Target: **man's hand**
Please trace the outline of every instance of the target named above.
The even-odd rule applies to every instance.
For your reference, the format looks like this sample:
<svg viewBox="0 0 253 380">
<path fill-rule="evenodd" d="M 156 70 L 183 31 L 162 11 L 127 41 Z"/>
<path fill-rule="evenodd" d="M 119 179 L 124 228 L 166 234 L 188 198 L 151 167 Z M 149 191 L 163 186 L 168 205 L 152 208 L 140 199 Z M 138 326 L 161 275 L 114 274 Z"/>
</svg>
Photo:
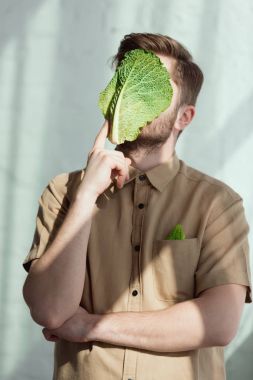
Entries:
<svg viewBox="0 0 253 380">
<path fill-rule="evenodd" d="M 117 182 L 118 188 L 122 188 L 126 180 L 129 180 L 129 166 L 131 163 L 131 158 L 125 157 L 123 153 L 119 151 L 105 149 L 106 138 L 107 138 L 109 128 L 109 124 L 106 119 L 96 138 L 92 149 L 89 153 L 84 177 L 77 191 L 76 197 L 80 199 L 83 195 L 83 193 L 89 193 L 91 196 L 96 198 L 105 191 L 115 178 L 117 177 Z"/>
<path fill-rule="evenodd" d="M 44 328 L 42 331 L 45 338 L 49 341 L 58 341 L 59 339 L 63 339 L 67 341 L 74 342 L 88 342 L 94 339 L 92 332 L 97 322 L 98 315 L 88 313 L 85 309 L 79 306 L 77 312 L 61 326 L 56 329 L 50 329 Z"/>
</svg>

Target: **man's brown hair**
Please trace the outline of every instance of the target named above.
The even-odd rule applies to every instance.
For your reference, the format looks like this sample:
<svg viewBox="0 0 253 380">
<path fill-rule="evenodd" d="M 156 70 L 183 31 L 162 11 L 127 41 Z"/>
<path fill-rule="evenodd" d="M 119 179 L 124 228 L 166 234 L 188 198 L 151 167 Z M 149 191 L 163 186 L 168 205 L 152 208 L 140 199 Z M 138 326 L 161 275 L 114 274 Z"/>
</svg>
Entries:
<svg viewBox="0 0 253 380">
<path fill-rule="evenodd" d="M 186 104 L 187 105 L 195 105 L 204 79 L 202 71 L 197 64 L 193 62 L 193 58 L 187 49 L 179 42 L 168 36 L 157 33 L 156 34 L 148 33 L 132 33 L 124 36 L 120 43 L 117 54 L 112 57 L 112 67 L 115 63 L 117 68 L 124 57 L 125 53 L 128 51 L 136 49 L 142 49 L 174 58 L 176 60 L 176 64 L 172 73 L 171 76 L 174 81 L 178 86 L 180 91 L 180 105 Z"/>
</svg>

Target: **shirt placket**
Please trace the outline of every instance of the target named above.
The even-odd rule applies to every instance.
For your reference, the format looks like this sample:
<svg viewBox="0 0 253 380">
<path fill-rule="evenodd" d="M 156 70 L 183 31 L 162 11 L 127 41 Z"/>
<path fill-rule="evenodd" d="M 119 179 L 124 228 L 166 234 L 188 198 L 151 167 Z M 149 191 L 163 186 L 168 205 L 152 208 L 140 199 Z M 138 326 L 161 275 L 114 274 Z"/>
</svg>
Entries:
<svg viewBox="0 0 253 380">
<path fill-rule="evenodd" d="M 136 312 L 141 311 L 142 299 L 142 292 L 140 266 L 140 259 L 142 243 L 142 236 L 144 217 L 150 189 L 147 178 L 145 174 L 142 174 L 135 178 L 134 192 L 133 223 L 131 244 L 132 242 L 132 271 L 129 286 L 129 293 L 127 310 Z M 122 380 L 136 380 L 136 376 L 137 358 L 138 352 L 132 349 L 126 348 L 125 351 L 123 371 L 123 375 Z"/>
</svg>

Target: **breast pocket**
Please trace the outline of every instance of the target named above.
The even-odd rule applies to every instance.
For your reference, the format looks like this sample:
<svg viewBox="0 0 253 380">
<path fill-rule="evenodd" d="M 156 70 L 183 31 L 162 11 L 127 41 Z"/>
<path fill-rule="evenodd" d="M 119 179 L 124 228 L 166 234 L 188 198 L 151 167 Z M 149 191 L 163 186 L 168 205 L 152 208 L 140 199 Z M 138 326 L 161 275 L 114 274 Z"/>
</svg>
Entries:
<svg viewBox="0 0 253 380">
<path fill-rule="evenodd" d="M 153 245 L 152 258 L 153 284 L 156 297 L 160 300 L 167 301 L 175 300 L 176 301 L 185 300 L 194 298 L 194 291 L 195 278 L 194 276 L 196 269 L 199 256 L 198 240 L 196 237 L 191 239 L 179 240 L 155 240 Z"/>
</svg>

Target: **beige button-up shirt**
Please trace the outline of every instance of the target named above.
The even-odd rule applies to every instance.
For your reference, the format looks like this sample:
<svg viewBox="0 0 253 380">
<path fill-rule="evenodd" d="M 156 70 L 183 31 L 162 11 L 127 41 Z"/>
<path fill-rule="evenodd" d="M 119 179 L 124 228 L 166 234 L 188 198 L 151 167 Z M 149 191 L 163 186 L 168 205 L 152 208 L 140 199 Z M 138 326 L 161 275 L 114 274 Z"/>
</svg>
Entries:
<svg viewBox="0 0 253 380">
<path fill-rule="evenodd" d="M 201 291 L 219 285 L 233 283 L 247 285 L 246 303 L 252 302 L 248 241 L 247 237 L 249 228 L 245 216 L 241 197 L 232 189 L 222 182 L 188 166 L 174 154 L 170 160 L 144 172 L 130 166 L 130 178 L 121 190 L 113 183 L 99 196 L 94 206 L 91 229 L 88 245 L 86 273 L 83 295 L 80 304 L 91 313 L 102 313 L 126 311 L 150 311 L 162 309 L 198 297 Z M 62 340 L 55 343 L 53 380 L 215 380 L 222 380 L 226 379 L 223 347 L 202 348 L 190 351 L 161 353 L 113 345 L 101 342 L 74 343 Z M 40 197 L 35 231 L 31 248 L 23 263 L 24 268 L 28 271 L 32 260 L 39 259 L 53 239 L 67 212 L 72 198 L 85 173 L 85 168 L 68 173 L 62 173 L 51 179 Z M 185 240 L 166 240 L 167 236 L 177 224 L 181 224 L 186 236 Z"/>
</svg>

